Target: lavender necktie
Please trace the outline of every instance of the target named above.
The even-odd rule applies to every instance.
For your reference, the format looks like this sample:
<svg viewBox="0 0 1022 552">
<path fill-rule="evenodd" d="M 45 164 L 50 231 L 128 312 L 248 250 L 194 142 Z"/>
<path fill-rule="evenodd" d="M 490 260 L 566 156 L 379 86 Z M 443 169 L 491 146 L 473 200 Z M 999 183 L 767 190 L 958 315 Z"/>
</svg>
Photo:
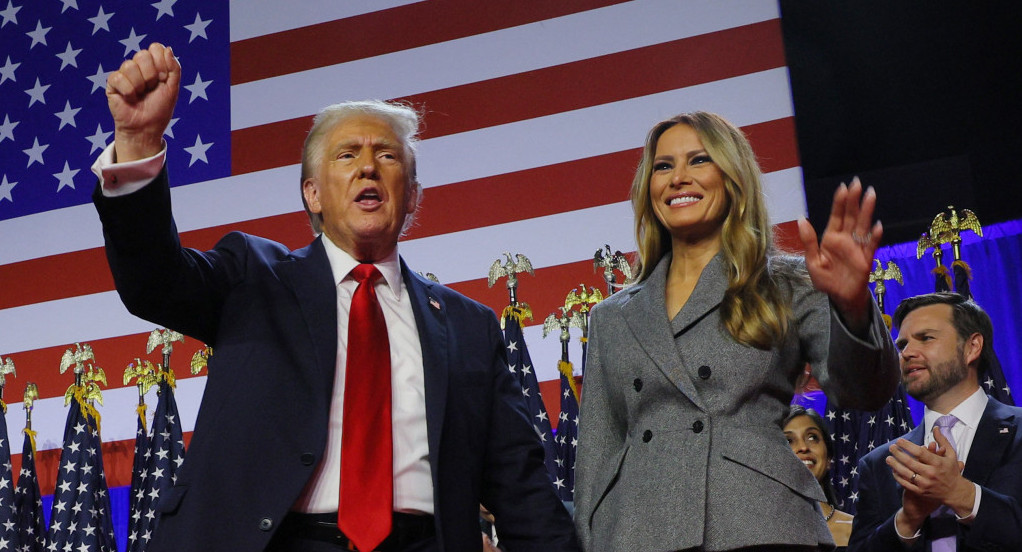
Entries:
<svg viewBox="0 0 1022 552">
<path fill-rule="evenodd" d="M 931 514 L 931 527 L 933 531 L 933 538 L 931 542 L 931 552 L 957 552 L 957 522 L 954 511 L 943 505 Z M 948 441 L 951 448 L 957 452 L 957 445 L 952 434 L 952 428 L 960 420 L 952 415 L 945 415 L 937 419 L 935 423 L 941 433 Z"/>
</svg>

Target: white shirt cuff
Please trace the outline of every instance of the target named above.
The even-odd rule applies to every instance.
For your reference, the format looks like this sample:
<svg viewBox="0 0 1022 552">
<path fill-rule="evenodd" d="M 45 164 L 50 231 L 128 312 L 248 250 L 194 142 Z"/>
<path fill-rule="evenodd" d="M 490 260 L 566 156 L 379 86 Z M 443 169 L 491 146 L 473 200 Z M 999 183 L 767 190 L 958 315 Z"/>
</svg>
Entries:
<svg viewBox="0 0 1022 552">
<path fill-rule="evenodd" d="M 975 496 L 974 505 L 969 515 L 963 517 L 956 514 L 956 517 L 959 522 L 971 522 L 976 516 L 978 512 L 980 504 L 982 493 L 982 488 L 976 483 L 974 483 L 975 489 Z"/>
<path fill-rule="evenodd" d="M 164 140 L 162 150 L 157 154 L 151 157 L 129 162 L 117 163 L 114 157 L 114 144 L 108 145 L 91 167 L 92 172 L 100 179 L 102 194 L 107 197 L 115 197 L 129 194 L 138 190 L 150 183 L 158 176 L 164 164 L 167 151 L 167 146 Z"/>
<path fill-rule="evenodd" d="M 913 536 L 907 537 L 901 534 L 898 529 L 897 520 L 898 516 L 902 514 L 902 509 L 900 509 L 895 513 L 894 525 L 894 529 L 899 539 L 906 543 L 912 543 L 921 536 L 921 530 L 917 530 Z"/>
</svg>

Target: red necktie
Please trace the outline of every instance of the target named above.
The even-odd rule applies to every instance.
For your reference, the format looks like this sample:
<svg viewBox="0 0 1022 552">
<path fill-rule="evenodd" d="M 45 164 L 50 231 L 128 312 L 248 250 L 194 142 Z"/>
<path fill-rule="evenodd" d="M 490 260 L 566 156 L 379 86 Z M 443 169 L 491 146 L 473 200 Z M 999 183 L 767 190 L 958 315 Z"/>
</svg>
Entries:
<svg viewBox="0 0 1022 552">
<path fill-rule="evenodd" d="M 391 368 L 389 343 L 385 319 L 374 289 L 374 283 L 382 274 L 371 264 L 359 264 L 351 273 L 359 284 L 352 298 L 349 321 L 343 414 L 341 473 L 338 519 L 339 529 L 362 551 L 371 551 L 383 541 L 391 531 L 393 504 L 393 473 L 391 419 Z"/>
</svg>

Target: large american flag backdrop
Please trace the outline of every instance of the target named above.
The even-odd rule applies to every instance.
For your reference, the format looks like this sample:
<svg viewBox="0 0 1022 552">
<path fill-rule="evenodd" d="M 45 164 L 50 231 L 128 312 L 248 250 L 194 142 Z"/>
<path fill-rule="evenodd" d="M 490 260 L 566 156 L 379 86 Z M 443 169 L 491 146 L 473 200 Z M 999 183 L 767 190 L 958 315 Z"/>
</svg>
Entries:
<svg viewBox="0 0 1022 552">
<path fill-rule="evenodd" d="M 537 315 L 524 329 L 553 420 L 557 414 L 559 342 L 541 339 L 541 322 L 579 282 L 602 289 L 604 282 L 591 261 L 597 248 L 635 250 L 627 192 L 646 131 L 659 120 L 685 110 L 719 111 L 747 132 L 761 160 L 772 219 L 789 235 L 805 204 L 777 3 L 770 0 L 607 0 L 482 2 L 466 0 L 343 2 L 332 0 L 201 2 L 197 0 L 0 0 L 0 353 L 15 360 L 19 377 L 8 379 L 8 401 L 15 401 L 28 380 L 39 384 L 32 425 L 38 432 L 37 462 L 42 493 L 52 494 L 66 415 L 62 397 L 73 377 L 58 372 L 62 352 L 76 342 L 89 342 L 110 379 L 101 407 L 105 465 L 110 487 L 130 485 L 137 391 L 121 384 L 121 370 L 140 355 L 154 325 L 129 315 L 118 300 L 104 257 L 100 225 L 89 200 L 95 180 L 87 168 L 113 133 L 104 95 L 104 77 L 140 47 L 158 40 L 172 45 L 183 66 L 182 90 L 167 138 L 175 215 L 185 245 L 209 249 L 228 229 L 240 229 L 301 248 L 312 238 L 299 196 L 299 153 L 312 116 L 324 105 L 347 99 L 379 98 L 409 101 L 423 110 L 425 125 L 417 169 L 426 191 L 417 224 L 403 240 L 399 250 L 414 270 L 434 272 L 442 282 L 501 311 L 508 301 L 504 286 L 486 287 L 487 268 L 505 251 L 526 254 L 536 269 L 535 277 L 522 274 L 519 295 Z M 186 440 L 193 425 L 205 377 L 191 377 L 179 361 L 177 400 Z M 20 402 L 10 402 L 8 435 L 19 435 L 25 423 Z M 191 339 L 178 349 L 185 359 L 202 345 Z"/>
</svg>

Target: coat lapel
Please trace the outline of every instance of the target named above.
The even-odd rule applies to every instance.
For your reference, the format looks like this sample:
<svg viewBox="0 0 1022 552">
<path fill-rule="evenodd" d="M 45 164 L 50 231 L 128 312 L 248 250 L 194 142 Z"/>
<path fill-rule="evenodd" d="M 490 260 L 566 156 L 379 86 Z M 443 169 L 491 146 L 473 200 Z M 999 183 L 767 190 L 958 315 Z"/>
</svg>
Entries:
<svg viewBox="0 0 1022 552">
<path fill-rule="evenodd" d="M 294 251 L 289 259 L 278 266 L 278 272 L 282 281 L 295 295 L 311 340 L 317 369 L 330 374 L 330 383 L 336 371 L 337 346 L 337 297 L 331 268 L 320 236 L 307 247 Z"/>
<path fill-rule="evenodd" d="M 665 255 L 647 279 L 640 284 L 629 288 L 626 292 L 631 294 L 631 299 L 622 306 L 622 315 L 632 332 L 638 344 L 672 383 L 701 410 L 706 408 L 685 368 L 683 360 L 676 346 L 671 324 L 667 319 L 665 303 L 666 278 L 671 259 L 671 255 Z M 685 312 L 684 307 L 678 316 Z M 690 302 L 696 297 L 695 292 Z"/>
<path fill-rule="evenodd" d="M 448 344 L 446 307 L 439 296 L 432 292 L 434 284 L 412 272 L 402 260 L 402 271 L 404 282 L 407 288 L 420 340 L 423 364 L 427 427 L 430 462 L 434 472 L 434 484 L 436 484 L 436 468 L 438 460 L 439 443 L 442 433 L 448 387 Z"/>
<path fill-rule="evenodd" d="M 990 474 L 1001 464 L 1005 450 L 1014 440 L 1019 420 L 999 402 L 990 398 L 978 425 L 962 476 L 982 486 L 986 485 Z"/>
</svg>

